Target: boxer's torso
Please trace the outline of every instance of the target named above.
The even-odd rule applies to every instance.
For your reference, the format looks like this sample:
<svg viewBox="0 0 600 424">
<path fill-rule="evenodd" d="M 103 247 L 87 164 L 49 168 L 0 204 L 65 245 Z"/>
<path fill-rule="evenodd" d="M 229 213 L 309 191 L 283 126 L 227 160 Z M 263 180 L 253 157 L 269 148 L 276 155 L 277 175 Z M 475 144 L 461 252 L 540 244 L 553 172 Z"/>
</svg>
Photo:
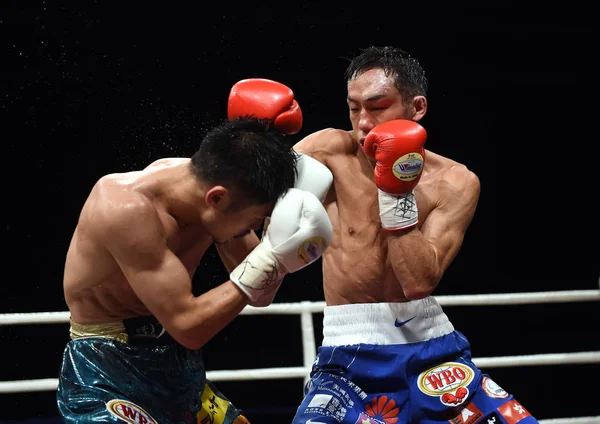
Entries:
<svg viewBox="0 0 600 424">
<path fill-rule="evenodd" d="M 316 135 L 324 138 L 320 146 L 332 146 L 327 151 L 315 154 L 316 158 L 325 162 L 334 175 L 334 183 L 325 202 L 325 206 L 332 223 L 334 231 L 333 242 L 323 255 L 323 278 L 325 297 L 328 305 L 337 305 L 354 303 L 399 302 L 406 301 L 402 288 L 395 275 L 388 256 L 387 233 L 381 229 L 378 201 L 378 190 L 374 182 L 373 172 L 374 166 L 359 148 L 358 143 L 350 132 L 328 129 Z M 442 183 L 445 171 L 458 163 L 426 150 L 426 164 L 420 181 L 414 191 L 416 196 L 419 213 L 418 229 L 422 227 L 430 213 L 449 194 Z"/>
<path fill-rule="evenodd" d="M 174 164 L 161 161 L 143 170 L 121 174 L 114 174 L 104 178 L 94 187 L 83 208 L 67 254 L 64 275 L 64 284 L 65 298 L 73 320 L 81 324 L 100 323 L 151 314 L 136 296 L 113 256 L 99 239 L 98 234 L 96 210 L 108 202 L 114 202 L 113 213 L 118 213 L 119 207 L 125 207 L 128 200 L 134 201 L 140 196 L 146 196 L 144 190 L 137 189 L 156 178 L 156 171 Z M 164 231 L 169 249 L 177 255 L 192 276 L 203 255 L 213 241 L 200 226 L 181 226 L 160 202 L 160 199 L 153 199 L 161 228 L 149 228 L 148 231 Z"/>
</svg>

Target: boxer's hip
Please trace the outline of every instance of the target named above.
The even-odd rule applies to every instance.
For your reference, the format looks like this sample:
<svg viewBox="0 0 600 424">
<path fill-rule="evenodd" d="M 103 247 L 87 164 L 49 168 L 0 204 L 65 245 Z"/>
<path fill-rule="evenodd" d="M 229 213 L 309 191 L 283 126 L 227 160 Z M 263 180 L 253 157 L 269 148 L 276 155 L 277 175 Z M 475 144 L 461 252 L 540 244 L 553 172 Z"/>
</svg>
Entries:
<svg viewBox="0 0 600 424">
<path fill-rule="evenodd" d="M 205 371 L 201 350 L 190 350 L 177 343 L 170 337 L 163 338 L 165 334 L 158 329 L 153 337 L 148 330 L 141 336 L 134 331 L 142 327 L 125 322 L 88 325 L 82 325 L 71 322 L 71 338 L 64 350 L 62 372 L 66 376 L 76 376 L 84 381 L 89 374 L 91 382 L 94 378 L 104 378 L 109 382 L 136 385 L 136 380 L 141 387 L 150 382 L 155 384 L 181 376 L 180 384 L 185 385 L 184 379 L 193 384 L 204 385 Z"/>
<path fill-rule="evenodd" d="M 453 332 L 454 328 L 439 304 L 433 296 L 422 299 L 405 302 L 383 303 L 370 303 L 327 306 L 324 311 L 323 346 L 338 346 L 364 344 L 383 345 L 408 344 L 422 342 L 444 336 Z"/>
<path fill-rule="evenodd" d="M 153 338 L 151 343 L 144 339 L 137 340 L 133 331 L 141 328 L 142 323 L 115 322 L 99 325 L 82 325 L 71 322 L 71 338 L 65 348 L 60 369 L 57 402 L 63 418 L 68 422 L 77 422 L 84 418 L 94 422 L 93 417 L 98 417 L 98 422 L 111 422 L 121 410 L 151 416 L 157 422 L 186 422 L 181 416 L 172 414 L 186 413 L 192 418 L 201 408 L 200 397 L 207 383 L 205 367 L 200 350 L 190 350 L 172 341 L 168 343 L 162 336 Z M 146 328 L 145 335 L 151 332 L 151 328 Z M 158 330 L 157 335 L 163 331 Z"/>
<path fill-rule="evenodd" d="M 206 382 L 205 369 L 201 351 L 188 349 L 177 343 L 163 330 L 154 317 L 142 317 L 137 319 L 100 324 L 84 325 L 72 322 L 70 331 L 71 339 L 65 348 L 61 370 L 61 381 L 68 386 L 69 381 L 86 386 L 97 386 L 113 387 L 120 391 L 129 392 L 133 390 L 155 390 L 157 395 L 168 396 L 169 391 L 189 392 L 193 388 L 201 389 Z"/>
<path fill-rule="evenodd" d="M 159 322 L 154 316 L 143 316 L 126 319 L 121 321 L 116 321 L 97 324 L 79 324 L 70 319 L 70 336 L 71 340 L 75 340 L 85 338 L 103 338 L 110 339 L 133 346 L 163 346 L 176 344 L 175 340 L 165 330 Z"/>
</svg>

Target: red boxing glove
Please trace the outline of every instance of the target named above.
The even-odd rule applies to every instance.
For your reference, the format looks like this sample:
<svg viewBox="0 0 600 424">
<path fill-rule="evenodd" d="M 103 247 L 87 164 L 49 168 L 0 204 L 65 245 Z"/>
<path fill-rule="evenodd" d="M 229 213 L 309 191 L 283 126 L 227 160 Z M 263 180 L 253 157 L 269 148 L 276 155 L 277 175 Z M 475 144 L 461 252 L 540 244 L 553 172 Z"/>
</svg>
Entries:
<svg viewBox="0 0 600 424">
<path fill-rule="evenodd" d="M 427 136 L 425 129 L 416 122 L 408 120 L 394 120 L 378 125 L 368 133 L 364 143 L 363 150 L 367 156 L 373 158 L 377 161 L 374 173 L 376 185 L 382 190 L 391 194 L 405 194 L 413 190 L 420 179 L 425 157 L 424 146 Z"/>
<path fill-rule="evenodd" d="M 300 131 L 303 120 L 302 113 L 298 103 L 294 98 L 294 93 L 290 88 L 283 84 L 272 80 L 256 79 L 245 79 L 238 82 L 231 89 L 228 102 L 228 119 L 233 119 L 244 116 L 252 116 L 259 119 L 267 119 L 272 121 L 273 127 L 286 134 L 294 134 Z"/>
<path fill-rule="evenodd" d="M 366 137 L 363 148 L 366 155 L 376 160 L 374 174 L 375 182 L 379 189 L 379 199 L 380 215 L 383 228 L 387 230 L 394 230 L 410 228 L 418 223 L 418 212 L 413 190 L 420 179 L 425 159 L 424 145 L 427 138 L 426 130 L 416 122 L 408 120 L 393 120 L 379 125 L 372 129 Z"/>
</svg>

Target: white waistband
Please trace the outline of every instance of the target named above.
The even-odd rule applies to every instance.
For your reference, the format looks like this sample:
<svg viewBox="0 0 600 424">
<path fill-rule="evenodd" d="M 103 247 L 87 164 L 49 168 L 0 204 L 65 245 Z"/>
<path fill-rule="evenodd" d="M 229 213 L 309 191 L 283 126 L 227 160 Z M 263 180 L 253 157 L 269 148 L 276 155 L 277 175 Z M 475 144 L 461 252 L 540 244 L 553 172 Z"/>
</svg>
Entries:
<svg viewBox="0 0 600 424">
<path fill-rule="evenodd" d="M 445 335 L 455 330 L 453 326 L 437 301 L 433 296 L 422 299 L 406 302 L 353 304 L 334 306 L 328 306 L 324 309 L 323 346 L 337 346 L 361 344 L 370 344 L 381 345 L 414 343 L 424 341 Z"/>
</svg>

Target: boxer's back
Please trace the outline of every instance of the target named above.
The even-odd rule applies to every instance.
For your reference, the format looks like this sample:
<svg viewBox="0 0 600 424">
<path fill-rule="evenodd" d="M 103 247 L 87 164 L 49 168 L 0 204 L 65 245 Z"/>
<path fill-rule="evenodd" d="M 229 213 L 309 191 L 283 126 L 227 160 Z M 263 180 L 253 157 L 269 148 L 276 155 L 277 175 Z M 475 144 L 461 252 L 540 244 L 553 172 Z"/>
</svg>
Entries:
<svg viewBox="0 0 600 424">
<path fill-rule="evenodd" d="M 106 247 L 103 238 L 109 235 L 111 222 L 118 219 L 121 209 L 143 204 L 151 208 L 156 215 L 156 227 L 144 230 L 164 233 L 169 248 L 178 255 L 187 268 L 191 275 L 211 241 L 200 227 L 188 227 L 183 231 L 158 198 L 154 198 L 152 194 L 158 175 L 169 172 L 169 168 L 181 164 L 161 160 L 142 171 L 108 175 L 100 179 L 93 188 L 83 207 L 68 250 L 64 272 L 64 286 L 65 298 L 73 320 L 81 324 L 88 324 L 119 320 L 133 316 L 148 315 L 149 311 L 140 301 L 131 288 L 117 261 Z M 127 241 L 127 234 L 120 233 L 120 239 Z M 132 229 L 138 223 L 131 222 Z"/>
</svg>

